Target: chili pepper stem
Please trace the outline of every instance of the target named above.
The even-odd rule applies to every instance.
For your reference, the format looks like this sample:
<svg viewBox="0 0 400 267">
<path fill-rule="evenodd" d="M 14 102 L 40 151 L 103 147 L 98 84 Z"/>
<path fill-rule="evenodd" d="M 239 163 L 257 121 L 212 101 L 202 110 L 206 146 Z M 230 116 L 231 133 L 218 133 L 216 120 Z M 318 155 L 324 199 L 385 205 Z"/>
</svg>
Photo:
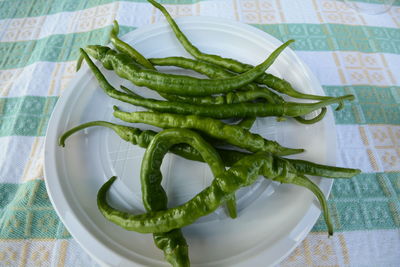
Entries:
<svg viewBox="0 0 400 267">
<path fill-rule="evenodd" d="M 303 116 L 311 112 L 319 109 L 336 103 L 340 103 L 344 101 L 350 101 L 354 100 L 355 96 L 350 94 L 348 95 L 332 98 L 318 102 L 314 103 L 301 103 L 287 102 L 285 103 L 286 107 L 285 115 L 291 117 Z"/>
<path fill-rule="evenodd" d="M 311 119 L 304 119 L 304 118 L 300 116 L 294 117 L 295 120 L 300 123 L 305 124 L 313 124 L 318 122 L 322 120 L 326 114 L 327 110 L 327 108 L 325 107 L 323 107 L 320 112 L 317 116 Z M 342 103 L 341 101 L 340 103 Z"/>
<path fill-rule="evenodd" d="M 119 126 L 109 122 L 103 121 L 93 121 L 91 122 L 85 123 L 77 126 L 65 132 L 59 139 L 59 146 L 65 147 L 65 140 L 70 136 L 76 132 L 84 129 L 87 128 L 95 126 L 101 126 L 113 129 L 113 130 L 117 130 L 115 128 Z"/>
</svg>

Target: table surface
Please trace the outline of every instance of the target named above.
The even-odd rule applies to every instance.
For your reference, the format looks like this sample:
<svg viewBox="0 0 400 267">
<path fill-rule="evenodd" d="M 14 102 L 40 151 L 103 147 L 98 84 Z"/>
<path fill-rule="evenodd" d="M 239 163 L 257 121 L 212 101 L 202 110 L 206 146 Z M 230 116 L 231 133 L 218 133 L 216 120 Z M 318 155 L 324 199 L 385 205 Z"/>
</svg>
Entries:
<svg viewBox="0 0 400 267">
<path fill-rule="evenodd" d="M 320 81 L 327 95 L 355 94 L 357 100 L 346 104 L 344 110 L 334 114 L 337 127 L 338 166 L 359 168 L 364 172 L 351 180 L 338 180 L 334 182 L 329 202 L 336 233 L 332 238 L 327 238 L 325 223 L 320 218 L 307 238 L 279 265 L 286 266 L 400 266 L 400 90 L 400 0 L 388 12 L 378 15 L 366 15 L 347 7 L 342 1 L 324 0 L 243 0 L 194 1 L 161 0 L 174 17 L 198 15 L 228 18 L 252 25 L 284 41 L 292 38 L 297 40 L 292 47 Z M 2 0 L 0 7 L 0 266 L 97 266 L 70 235 L 57 216 L 48 198 L 44 182 L 43 167 L 45 134 L 49 118 L 58 98 L 74 77 L 78 48 L 90 44 L 106 44 L 113 20 L 117 19 L 121 26 L 121 34 L 164 19 L 159 12 L 144 0 L 119 1 L 105 0 L 80 1 L 76 0 L 47 1 L 43 0 Z M 378 0 L 363 1 L 376 5 Z"/>
</svg>

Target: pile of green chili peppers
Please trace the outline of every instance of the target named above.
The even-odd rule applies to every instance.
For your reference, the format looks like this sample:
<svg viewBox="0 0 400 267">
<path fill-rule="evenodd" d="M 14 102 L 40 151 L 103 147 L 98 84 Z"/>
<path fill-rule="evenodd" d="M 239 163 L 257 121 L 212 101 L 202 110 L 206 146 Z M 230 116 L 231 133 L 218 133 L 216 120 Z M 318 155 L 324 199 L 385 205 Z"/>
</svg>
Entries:
<svg viewBox="0 0 400 267">
<path fill-rule="evenodd" d="M 312 175 L 330 178 L 350 178 L 360 173 L 360 170 L 328 166 L 301 160 L 288 159 L 281 157 L 304 152 L 302 148 L 288 148 L 249 131 L 257 117 L 275 116 L 280 120 L 289 116 L 300 123 L 309 124 L 318 122 L 325 116 L 328 105 L 337 104 L 336 110 L 342 109 L 345 101 L 354 99 L 353 95 L 334 97 L 305 94 L 297 91 L 286 81 L 271 74 L 264 73 L 279 55 L 293 40 L 287 41 L 270 54 L 267 59 L 257 66 L 252 66 L 229 58 L 203 53 L 190 42 L 164 7 L 153 0 L 147 0 L 163 13 L 180 43 L 194 59 L 181 57 L 153 58 L 147 59 L 132 47 L 118 38 L 119 27 L 116 21 L 110 35 L 110 39 L 115 49 L 97 45 L 92 45 L 80 50 L 81 54 L 77 66 L 78 71 L 84 59 L 89 66 L 104 92 L 111 97 L 130 104 L 145 107 L 151 111 L 127 113 L 114 106 L 114 116 L 126 122 L 135 123 L 144 123 L 162 128 L 164 131 L 157 132 L 101 121 L 94 121 L 83 124 L 69 130 L 60 137 L 59 144 L 63 147 L 67 138 L 74 133 L 83 129 L 94 126 L 101 126 L 111 129 L 124 140 L 147 149 L 142 160 L 140 180 L 144 206 L 148 213 L 141 214 L 130 214 L 111 207 L 106 200 L 106 193 L 117 177 L 112 177 L 100 188 L 97 198 L 98 208 L 106 219 L 128 230 L 153 234 L 155 245 L 164 252 L 165 258 L 172 266 L 190 266 L 187 242 L 179 229 L 194 222 L 199 218 L 211 213 L 225 203 L 231 219 L 237 217 L 235 197 L 235 193 L 239 188 L 251 185 L 259 176 L 279 182 L 302 186 L 312 191 L 319 201 L 330 236 L 334 233 L 326 200 L 322 191 L 306 175 Z M 161 184 L 162 178 L 160 167 L 163 159 L 168 151 L 190 160 L 205 162 L 210 166 L 214 179 L 210 185 L 186 203 L 174 208 L 167 209 L 167 196 Z M 165 100 L 145 99 L 122 85 L 120 90 L 115 89 L 106 79 L 89 56 L 99 60 L 106 69 L 114 70 L 116 74 L 138 86 L 145 86 L 158 92 Z M 188 76 L 167 74 L 158 71 L 154 66 L 174 66 L 192 70 L 205 75 L 210 79 L 201 79 Z M 286 102 L 281 95 L 287 95 L 295 98 L 317 100 L 315 103 Z M 242 118 L 238 124 L 228 124 L 219 119 Z M 311 119 L 304 118 L 305 115 L 320 109 L 320 114 Z M 231 149 L 221 148 L 225 143 L 238 147 L 240 151 Z"/>
</svg>

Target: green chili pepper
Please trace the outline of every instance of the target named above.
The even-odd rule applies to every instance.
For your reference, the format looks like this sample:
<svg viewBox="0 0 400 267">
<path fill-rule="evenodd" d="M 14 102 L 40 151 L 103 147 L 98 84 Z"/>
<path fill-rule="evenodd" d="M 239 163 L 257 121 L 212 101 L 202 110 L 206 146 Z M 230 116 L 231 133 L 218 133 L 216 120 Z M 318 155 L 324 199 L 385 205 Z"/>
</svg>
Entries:
<svg viewBox="0 0 400 267">
<path fill-rule="evenodd" d="M 150 143 L 142 161 L 141 175 L 143 198 L 144 205 L 150 212 L 149 214 L 162 211 L 166 209 L 166 195 L 161 186 L 161 182 L 162 176 L 160 170 L 161 163 L 164 156 L 173 145 L 184 143 L 188 144 L 199 152 L 204 161 L 208 163 L 215 177 L 221 177 L 225 172 L 223 163 L 215 149 L 205 141 L 195 132 L 185 129 L 169 129 L 161 132 L 156 135 Z M 112 212 L 103 212 L 111 209 L 104 200 L 105 194 L 105 190 L 102 197 L 100 189 L 98 200 L 99 207 L 105 217 L 109 219 L 115 218 Z M 201 205 L 199 196 L 197 201 L 192 199 L 194 205 L 186 205 L 190 209 L 194 209 L 186 218 L 190 220 L 190 216 L 194 219 L 214 211 L 209 209 L 205 214 L 198 216 L 202 213 L 195 214 L 198 210 L 195 209 L 196 203 Z M 224 201 L 232 197 L 234 191 L 224 194 Z M 153 233 L 166 232 L 181 227 L 173 227 L 165 231 L 159 230 L 152 231 Z M 219 192 L 213 189 L 208 192 Z M 213 199 L 209 199 L 212 206 Z M 182 226 L 187 225 L 183 221 Z M 178 218 L 181 215 L 175 214 Z M 212 207 L 217 208 L 220 205 Z M 179 207 L 173 209 L 179 210 Z M 115 222 L 121 221 L 117 219 Z"/>
<path fill-rule="evenodd" d="M 149 130 L 143 131 L 137 128 L 122 125 L 114 124 L 109 122 L 103 121 L 94 121 L 85 123 L 75 127 L 65 132 L 59 139 L 59 145 L 63 147 L 65 146 L 65 140 L 74 133 L 86 128 L 95 126 L 99 126 L 109 128 L 113 130 L 122 139 L 133 144 L 133 145 L 137 145 L 143 148 L 147 148 L 150 142 L 154 137 L 157 133 L 153 131 Z M 196 150 L 189 146 L 181 144 L 173 146 L 174 147 L 170 148 L 171 152 L 184 157 L 190 159 L 190 154 L 195 157 L 199 157 L 199 161 L 204 162 L 204 160 L 200 154 Z M 231 212 L 231 208 L 228 208 L 229 214 L 232 218 L 237 217 Z M 228 206 L 232 207 L 231 201 L 228 201 Z"/>
<path fill-rule="evenodd" d="M 332 104 L 340 103 L 346 100 L 350 101 L 354 99 L 354 95 L 347 95 L 314 103 L 303 103 L 287 102 L 280 104 L 258 103 L 247 103 L 247 102 L 231 104 L 206 105 L 198 104 L 192 104 L 180 102 L 165 101 L 140 97 L 141 96 L 135 95 L 127 96 L 121 93 L 117 94 L 113 94 L 107 93 L 112 97 L 117 99 L 137 106 L 141 106 L 155 111 L 188 115 L 196 115 L 219 119 L 235 118 L 240 117 L 263 117 L 272 116 L 281 117 L 285 116 L 290 117 L 296 117 L 303 116 Z M 319 120 L 322 119 L 326 111 L 321 111 L 319 118 Z M 304 118 L 302 121 L 306 121 Z"/>
<path fill-rule="evenodd" d="M 282 103 L 284 102 L 283 98 L 276 94 L 266 88 L 259 87 L 254 84 L 247 84 L 245 89 L 252 91 L 250 92 L 229 92 L 225 95 L 198 97 L 192 97 L 166 94 L 160 93 L 164 98 L 171 101 L 182 102 L 187 102 L 197 104 L 225 104 L 245 102 L 262 98 L 271 103 Z M 216 65 L 205 62 L 182 57 L 169 57 L 165 58 L 157 58 L 149 59 L 151 63 L 147 61 L 148 63 L 162 66 L 175 66 L 196 71 L 205 75 L 211 78 L 232 77 L 234 74 Z M 320 114 L 313 119 L 307 120 L 300 117 L 294 117 L 299 122 L 305 124 L 312 124 L 322 120 L 326 113 L 326 108 L 323 108 Z M 124 43 L 134 51 L 135 55 L 143 56 L 128 44 Z M 130 90 L 125 87 L 121 86 L 124 91 L 136 95 Z M 250 127 L 255 122 L 255 117 L 248 119 L 252 120 Z M 119 52 L 124 52 L 124 50 L 116 48 Z M 141 64 L 145 67 L 149 64 Z M 135 60 L 135 56 L 131 56 L 134 60 Z M 136 60 L 139 64 L 139 60 Z M 344 102 L 340 102 L 341 105 Z M 115 27 L 116 20 L 114 24 Z"/>
<path fill-rule="evenodd" d="M 119 211 L 108 205 L 106 201 L 106 192 L 115 180 L 115 176 L 102 186 L 98 193 L 98 206 L 102 214 L 109 220 L 126 229 L 144 233 L 154 233 L 167 232 L 171 230 L 179 228 L 192 223 L 202 216 L 204 216 L 214 211 L 234 193 L 240 187 L 252 184 L 258 177 L 259 169 L 266 168 L 264 165 L 272 165 L 272 161 L 268 162 L 268 153 L 262 152 L 244 158 L 238 162 L 227 171 L 218 176 L 212 181 L 211 185 L 184 204 L 167 210 L 157 211 L 151 211 L 145 214 L 134 215 Z M 279 180 L 286 178 L 292 179 L 289 165 L 270 168 L 270 177 Z M 160 132 L 151 142 L 158 143 L 163 136 L 163 132 Z M 210 145 L 209 150 L 213 149 Z M 145 164 L 143 168 L 147 168 Z"/>
<path fill-rule="evenodd" d="M 192 223 L 202 216 L 204 216 L 214 211 L 237 190 L 242 187 L 251 185 L 258 177 L 259 173 L 267 173 L 269 178 L 276 181 L 284 183 L 294 183 L 306 187 L 315 193 L 320 202 L 328 228 L 329 235 L 333 235 L 333 228 L 329 217 L 329 213 L 324 196 L 317 186 L 304 176 L 298 174 L 288 161 L 275 162 L 274 158 L 271 154 L 264 152 L 259 152 L 252 155 L 246 156 L 233 165 L 230 169 L 215 177 L 211 185 L 184 204 L 180 206 L 166 210 L 137 215 L 131 214 L 114 209 L 106 201 L 106 193 L 116 179 L 113 177 L 101 187 L 98 193 L 98 206 L 103 216 L 112 222 L 126 229 L 144 233 L 154 233 L 165 232 L 185 226 Z M 162 131 L 151 141 L 157 143 L 163 136 Z"/>
<path fill-rule="evenodd" d="M 252 133 L 236 125 L 229 125 L 215 119 L 193 115 L 184 116 L 183 115 L 163 113 L 163 114 L 151 112 L 135 112 L 129 113 L 121 111 L 116 107 L 114 107 L 114 116 L 124 121 L 134 123 L 144 123 L 163 128 L 186 128 L 195 129 L 200 131 L 211 137 L 225 141 L 231 144 L 253 152 L 266 151 L 279 155 L 287 155 L 300 153 L 304 151 L 304 149 L 295 149 L 282 147 L 277 142 L 264 139 L 264 138 L 257 134 Z"/>
<path fill-rule="evenodd" d="M 290 159 L 289 161 L 295 168 L 299 173 L 330 178 L 351 178 L 361 173 L 361 170 L 357 169 L 336 167 L 324 165 L 302 160 Z"/>
<path fill-rule="evenodd" d="M 226 104 L 241 103 L 255 100 L 259 99 L 263 99 L 272 104 L 279 103 L 284 103 L 284 101 L 278 101 L 271 96 L 271 92 L 266 88 L 258 88 L 252 91 L 247 91 L 229 92 L 223 95 L 212 96 L 194 97 L 181 96 L 177 95 L 171 95 L 169 94 L 161 95 L 165 98 L 170 101 L 179 102 L 183 102 L 187 103 L 207 105 L 214 104 Z"/>
<path fill-rule="evenodd" d="M 180 229 L 175 229 L 165 233 L 159 233 L 153 234 L 153 239 L 156 246 L 164 252 L 164 257 L 172 266 L 177 267 L 186 267 L 190 266 L 190 261 L 188 255 L 188 247 L 185 238 L 184 238 Z"/>
<path fill-rule="evenodd" d="M 165 17 L 167 21 L 170 25 L 175 35 L 186 51 L 194 57 L 199 60 L 205 61 L 225 68 L 229 70 L 238 73 L 242 73 L 254 67 L 248 64 L 244 64 L 236 60 L 228 58 L 224 58 L 220 56 L 216 55 L 208 54 L 202 52 L 189 41 L 189 40 L 183 33 L 172 17 L 164 7 L 160 4 L 153 0 L 148 0 L 153 6 L 160 10 Z M 264 73 L 257 78 L 256 81 L 269 87 L 281 93 L 283 93 L 293 97 L 298 98 L 317 100 L 327 100 L 331 97 L 320 96 L 301 93 L 295 90 L 288 82 L 273 75 Z M 343 106 L 341 103 L 338 108 L 340 110 Z"/>
<path fill-rule="evenodd" d="M 162 134 L 156 135 L 147 148 L 142 161 L 141 174 L 141 180 L 143 199 L 144 205 L 147 211 L 159 211 L 167 209 L 167 196 L 161 185 L 162 177 L 160 169 L 162 161 L 165 155 L 171 147 L 177 144 L 186 143 L 198 151 L 205 162 L 209 165 L 214 176 L 220 176 L 225 170 L 224 166 L 217 152 L 205 141 L 198 134 L 186 129 L 172 129 L 163 131 Z M 183 236 L 180 230 L 175 229 L 169 232 L 158 234 L 153 234 L 156 245 L 164 250 L 165 256 L 173 263 L 180 263 L 175 266 L 189 266 L 189 260 L 187 250 L 187 245 Z M 164 244 L 166 239 L 170 240 L 167 244 L 172 243 L 177 247 L 160 247 L 160 244 Z M 163 242 L 158 242 L 161 235 Z"/>
<path fill-rule="evenodd" d="M 115 19 L 114 21 L 113 28 L 110 33 L 110 39 L 115 48 L 120 52 L 128 55 L 131 57 L 138 63 L 149 69 L 151 69 L 155 70 L 154 66 L 142 55 L 135 49 L 131 46 L 118 38 L 119 31 L 119 27 L 118 23 Z"/>
<path fill-rule="evenodd" d="M 319 164 L 308 161 L 303 160 L 291 159 L 283 159 L 277 156 L 273 156 L 277 162 L 283 161 L 281 160 L 289 161 L 292 166 L 296 169 L 297 173 L 302 174 L 324 177 L 329 178 L 351 178 L 362 172 L 359 169 L 345 168 L 338 167 Z M 229 167 L 233 165 L 238 161 L 244 157 L 251 154 L 245 152 L 227 149 L 217 149 L 225 165 L 225 166 Z M 181 156 L 192 160 L 201 161 L 200 157 L 195 153 L 189 152 L 190 148 L 183 148 L 182 146 L 182 151 L 174 151 L 173 153 L 177 154 Z M 259 173 L 267 178 L 266 173 Z"/>
<path fill-rule="evenodd" d="M 133 96 L 137 100 L 128 100 L 128 103 L 135 104 L 133 103 L 140 103 L 139 106 L 144 106 L 150 108 L 153 106 L 157 106 L 157 104 L 164 103 L 157 100 L 150 99 L 146 99 L 138 95 L 124 86 L 120 86 L 124 91 Z M 321 111 L 318 115 L 311 119 L 306 119 L 299 116 L 293 117 L 297 122 L 304 124 L 313 124 L 318 122 L 322 120 L 326 114 L 327 110 L 328 109 L 322 106 Z M 250 129 L 252 125 L 256 119 L 256 117 L 247 117 L 247 119 L 244 119 L 242 123 L 245 129 Z M 220 105 L 224 103 L 222 102 L 229 98 L 228 97 L 227 97 L 229 93 L 225 96 L 210 97 L 214 100 L 221 99 L 221 103 L 218 103 Z M 180 96 L 172 95 L 162 95 L 165 99 L 172 100 L 177 98 L 181 98 Z M 168 111 L 167 108 L 174 104 L 171 103 L 169 104 L 161 105 L 162 108 L 161 111 Z M 208 97 L 192 97 L 192 99 L 195 98 L 198 100 L 206 99 Z M 284 119 L 283 117 L 276 118 L 280 121 Z M 172 109 L 172 112 L 179 109 L 175 108 Z M 343 103 L 344 101 L 338 100 L 339 103 Z M 186 100 L 184 99 L 180 99 L 178 102 Z M 192 109 L 195 107 L 191 106 L 190 108 Z M 187 96 L 183 98 L 188 98 Z M 138 98 L 140 101 L 138 102 Z M 154 109 L 157 110 L 157 108 Z M 181 113 L 184 114 L 186 113 Z"/>
<path fill-rule="evenodd" d="M 183 114 L 192 114 L 217 118 L 244 117 L 267 116 L 276 116 L 280 117 L 285 116 L 298 117 L 309 113 L 325 106 L 331 104 L 346 100 L 352 100 L 355 96 L 349 95 L 331 99 L 315 103 L 296 103 L 286 102 L 280 105 L 275 104 L 255 103 L 246 103 L 213 105 L 212 107 L 205 105 L 198 105 L 183 103 L 176 103 L 163 101 L 152 99 L 146 99 L 138 96 L 131 92 L 128 94 L 117 91 L 111 86 L 97 67 L 83 50 L 81 50 L 83 56 L 105 93 L 114 98 L 131 104 L 143 106 L 157 111 L 178 113 Z"/>
<path fill-rule="evenodd" d="M 225 95 L 196 97 L 184 96 L 161 93 L 159 94 L 166 99 L 171 101 L 184 102 L 198 104 L 220 104 L 237 103 L 249 101 L 261 98 L 270 103 L 283 103 L 284 101 L 282 97 L 271 91 L 268 88 L 256 86 L 258 85 L 251 83 L 239 89 L 246 91 L 233 92 L 229 92 Z M 154 65 L 171 66 L 177 66 L 193 70 L 206 75 L 211 78 L 216 79 L 236 76 L 234 74 L 224 70 L 224 69 L 209 63 L 181 57 L 171 57 L 167 58 L 161 58 L 149 59 Z M 152 62 L 158 63 L 156 65 Z"/>
<path fill-rule="evenodd" d="M 219 139 L 227 138 L 227 140 L 233 141 L 234 138 L 228 135 L 234 132 L 243 138 L 244 136 L 246 142 L 251 145 L 246 146 L 254 151 L 255 147 L 252 147 L 253 143 L 257 143 L 258 146 L 257 149 L 266 149 L 270 151 L 281 155 L 285 155 L 304 152 L 302 149 L 292 149 L 281 147 L 278 143 L 264 139 L 258 135 L 252 134 L 237 126 L 232 126 L 226 125 L 221 122 L 214 120 L 205 118 L 201 118 L 201 120 L 208 120 L 212 123 L 214 129 L 212 132 L 217 135 L 221 133 L 216 127 L 228 129 L 226 133 L 226 136 L 222 135 Z M 133 99 L 133 95 L 123 93 L 116 90 L 109 84 L 105 78 L 83 50 L 82 53 L 89 66 L 92 70 L 100 85 L 108 95 L 123 101 L 130 99 Z M 124 117 L 123 112 L 114 111 L 121 116 Z M 211 126 L 203 125 L 212 130 Z M 203 127 L 199 124 L 197 124 L 198 127 Z M 233 128 L 229 130 L 228 126 Z M 235 140 L 240 142 L 243 140 Z M 203 122 L 208 123 L 208 121 Z"/>
<path fill-rule="evenodd" d="M 323 195 L 315 184 L 302 175 L 307 174 L 332 178 L 350 178 L 360 173 L 360 170 L 354 169 L 343 168 L 318 164 L 302 160 L 284 159 L 274 156 L 273 159 L 275 168 L 280 168 L 279 166 L 291 164 L 297 174 L 296 179 L 288 180 L 279 180 L 282 182 L 295 184 L 307 187 L 316 195 L 320 202 L 324 212 L 328 227 L 331 227 L 327 213 L 327 207 Z M 134 144 L 138 144 L 142 147 L 147 147 L 157 133 L 148 130 L 143 132 L 136 128 L 130 127 L 99 121 L 95 121 L 78 126 L 68 131 L 61 136 L 59 140 L 60 145 L 64 146 L 65 139 L 75 132 L 87 127 L 96 126 L 104 126 L 113 129 L 121 138 Z M 202 155 L 192 147 L 184 144 L 178 144 L 168 148 L 173 152 L 188 159 L 200 161 L 204 161 Z M 251 155 L 244 152 L 230 150 L 218 149 L 218 152 L 221 156 L 226 166 L 232 166 L 237 162 Z M 227 206 L 231 216 L 236 215 L 235 203 L 232 195 L 226 199 L 231 203 Z M 271 178 L 270 174 L 270 170 L 266 168 L 259 169 L 259 174 L 267 178 Z M 161 239 L 165 241 L 165 244 L 170 244 L 165 239 Z"/>
<path fill-rule="evenodd" d="M 201 96 L 228 92 L 242 87 L 252 81 L 264 72 L 274 61 L 278 56 L 293 40 L 289 40 L 274 51 L 263 63 L 244 73 L 231 77 L 211 80 L 209 79 L 203 79 L 187 76 L 161 73 L 153 70 L 143 69 L 138 65 L 132 61 L 130 56 L 117 52 L 107 47 L 101 46 L 89 46 L 85 48 L 86 52 L 101 62 L 105 68 L 112 69 L 121 77 L 129 80 L 137 86 L 145 86 L 151 89 L 164 93 L 192 96 Z"/>
<path fill-rule="evenodd" d="M 148 59 L 150 63 L 156 66 L 173 66 L 186 69 L 192 70 L 213 79 L 219 78 L 232 77 L 236 75 L 236 74 L 229 71 L 224 68 L 217 65 L 206 62 L 184 57 L 174 56 L 176 57 L 154 58 L 150 58 Z"/>
<path fill-rule="evenodd" d="M 98 126 L 110 128 L 124 140 L 133 144 L 138 145 L 143 148 L 147 148 L 150 142 L 157 133 L 150 130 L 143 131 L 137 128 L 121 125 L 103 121 L 94 121 L 85 123 L 75 127 L 65 132 L 59 139 L 59 145 L 65 147 L 65 140 L 74 133 L 86 128 L 91 127 Z M 360 173 L 361 171 L 357 169 L 343 168 L 318 164 L 311 162 L 302 160 L 290 159 L 284 159 L 291 163 L 298 173 L 329 178 L 350 178 Z M 190 146 L 183 144 L 178 144 L 170 148 L 171 152 L 187 159 L 204 162 L 200 154 Z M 244 157 L 251 154 L 245 152 L 219 148 L 217 150 L 226 166 L 229 167 Z M 280 157 L 274 156 L 276 161 L 280 161 Z"/>
<path fill-rule="evenodd" d="M 234 92 L 228 92 L 226 96 L 219 96 L 215 97 L 211 96 L 201 97 L 187 97 L 165 94 L 160 94 L 167 100 L 175 99 L 176 101 L 207 104 L 233 103 L 240 102 L 244 102 L 250 100 L 254 100 L 258 98 L 263 98 L 270 103 L 283 103 L 284 101 L 282 97 L 265 88 L 258 87 L 256 84 L 251 83 L 242 88 L 245 90 L 249 90 L 254 91 L 251 93 L 234 95 Z M 232 73 L 218 66 L 209 63 L 181 57 L 171 57 L 159 59 L 155 58 L 151 64 L 148 60 L 142 61 L 141 58 L 145 58 L 141 54 L 128 44 L 124 43 L 128 48 L 125 50 L 132 50 L 132 53 L 125 53 L 129 55 L 132 54 L 131 57 L 139 63 L 146 67 L 150 65 L 154 68 L 152 64 L 156 63 L 156 65 L 167 66 L 177 66 L 182 68 L 191 69 L 212 78 L 216 78 L 233 77 Z M 249 117 L 241 122 L 242 127 L 250 129 L 256 119 L 255 117 Z M 117 35 L 119 31 L 118 23 L 114 20 L 114 28 L 111 34 Z M 123 90 L 129 93 L 134 94 L 133 92 L 125 87 L 121 86 Z M 116 47 L 118 51 L 123 52 L 125 51 Z M 232 210 L 231 206 L 228 210 Z M 111 40 L 114 38 L 111 35 Z"/>
<path fill-rule="evenodd" d="M 318 186 L 305 176 L 301 175 L 299 175 L 291 181 L 289 182 L 292 184 L 298 185 L 306 188 L 310 190 L 317 198 L 320 204 L 324 218 L 326 224 L 328 229 L 328 235 L 331 236 L 333 235 L 333 227 L 332 223 L 330 219 L 328 206 L 325 197 L 323 193 L 319 188 Z"/>
<path fill-rule="evenodd" d="M 153 131 L 149 130 L 143 131 L 137 128 L 121 125 L 116 124 L 104 121 L 94 121 L 86 123 L 77 126 L 67 131 L 60 136 L 59 141 L 59 145 L 63 147 L 65 146 L 65 141 L 68 137 L 77 132 L 86 128 L 96 126 L 106 127 L 112 129 L 122 139 L 135 145 L 139 145 L 140 147 L 147 148 L 148 145 L 157 133 Z"/>
<path fill-rule="evenodd" d="M 149 60 L 152 64 L 160 66 L 175 66 L 196 71 L 197 72 L 205 75 L 213 79 L 220 78 L 232 77 L 237 74 L 232 73 L 217 65 L 216 65 L 202 61 L 181 57 L 168 57 L 166 58 L 150 58 Z M 255 96 L 251 97 L 248 96 L 249 99 L 254 99 L 258 97 L 264 98 L 270 103 L 283 103 L 284 101 L 282 97 L 275 93 L 271 91 L 267 88 L 261 87 L 254 83 L 250 83 L 238 90 L 251 91 L 256 91 Z M 166 99 L 171 100 L 194 103 L 209 104 L 217 104 L 226 103 L 230 102 L 220 97 L 212 97 L 208 96 L 204 97 L 185 97 L 181 96 L 178 98 L 173 98 L 172 95 L 169 99 L 167 95 Z"/>
</svg>

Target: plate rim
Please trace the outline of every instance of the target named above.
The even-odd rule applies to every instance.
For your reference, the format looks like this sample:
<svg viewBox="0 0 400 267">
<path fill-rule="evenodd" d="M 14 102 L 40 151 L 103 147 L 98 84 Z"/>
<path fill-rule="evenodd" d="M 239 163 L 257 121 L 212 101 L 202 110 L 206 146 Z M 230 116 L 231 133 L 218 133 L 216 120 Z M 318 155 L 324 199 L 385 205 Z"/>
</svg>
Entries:
<svg viewBox="0 0 400 267">
<path fill-rule="evenodd" d="M 82 69 L 74 78 L 63 93 L 59 98 L 49 120 L 45 138 L 44 169 L 44 173 L 46 189 L 54 209 L 62 222 L 76 242 L 96 261 L 101 265 L 105 265 L 105 262 L 88 248 L 86 242 L 82 242 L 83 238 L 76 238 L 78 230 L 71 231 L 66 222 L 67 220 L 57 207 L 54 197 L 57 192 L 51 192 L 55 189 L 59 193 L 64 191 L 57 179 L 48 179 L 49 176 L 58 176 L 58 172 L 55 167 L 56 166 L 55 157 L 51 157 L 56 153 L 54 151 L 57 146 L 53 141 L 58 139 L 57 133 L 50 126 L 54 124 L 58 125 L 60 120 L 59 111 L 62 111 L 72 95 L 72 88 L 76 87 L 78 80 L 87 74 L 88 70 L 86 67 L 84 72 Z M 205 16 L 193 16 L 189 17 L 182 17 L 175 19 L 177 23 L 182 23 L 184 28 L 186 23 L 206 23 L 210 22 L 232 26 L 239 27 L 246 31 L 251 32 L 254 36 L 265 40 L 266 36 L 275 45 L 280 45 L 282 42 L 269 34 L 253 26 L 233 20 L 224 18 Z M 317 221 L 320 213 L 319 205 L 314 200 L 307 211 L 303 216 L 299 223 L 314 213 L 312 221 L 301 233 L 296 243 L 284 253 L 274 261 L 271 265 L 275 265 L 284 259 L 303 241 Z M 140 264 L 140 261 L 134 262 L 120 253 L 116 253 L 100 242 L 96 236 L 91 234 L 89 230 L 76 218 L 77 224 L 89 239 L 93 240 L 104 250 L 117 256 L 132 264 Z M 291 54 L 302 67 L 306 70 L 308 76 L 314 84 L 318 84 L 318 88 L 314 89 L 320 94 L 325 95 L 320 83 L 305 63 L 297 56 L 293 50 L 289 48 L 284 52 Z M 169 24 L 164 20 L 151 24 L 147 24 L 125 34 L 121 39 L 126 39 L 131 34 L 141 34 L 158 27 L 164 27 Z M 329 145 L 330 151 L 334 153 L 332 157 L 335 164 L 337 151 L 336 144 L 336 126 L 331 109 L 329 108 L 325 120 L 331 120 L 332 132 L 334 143 Z M 319 186 L 328 198 L 332 187 L 333 179 L 322 179 Z M 72 208 L 70 202 L 63 198 L 63 207 L 69 208 L 71 214 L 76 217 L 76 213 Z M 136 253 L 137 258 L 142 258 L 148 262 L 149 258 Z M 248 263 L 253 258 L 246 258 L 242 263 Z M 262 251 L 255 256 L 262 257 Z M 277 243 L 279 243 L 286 237 L 282 237 Z M 315 208 L 319 210 L 315 216 Z M 54 188 L 54 182 L 59 188 Z"/>
</svg>

